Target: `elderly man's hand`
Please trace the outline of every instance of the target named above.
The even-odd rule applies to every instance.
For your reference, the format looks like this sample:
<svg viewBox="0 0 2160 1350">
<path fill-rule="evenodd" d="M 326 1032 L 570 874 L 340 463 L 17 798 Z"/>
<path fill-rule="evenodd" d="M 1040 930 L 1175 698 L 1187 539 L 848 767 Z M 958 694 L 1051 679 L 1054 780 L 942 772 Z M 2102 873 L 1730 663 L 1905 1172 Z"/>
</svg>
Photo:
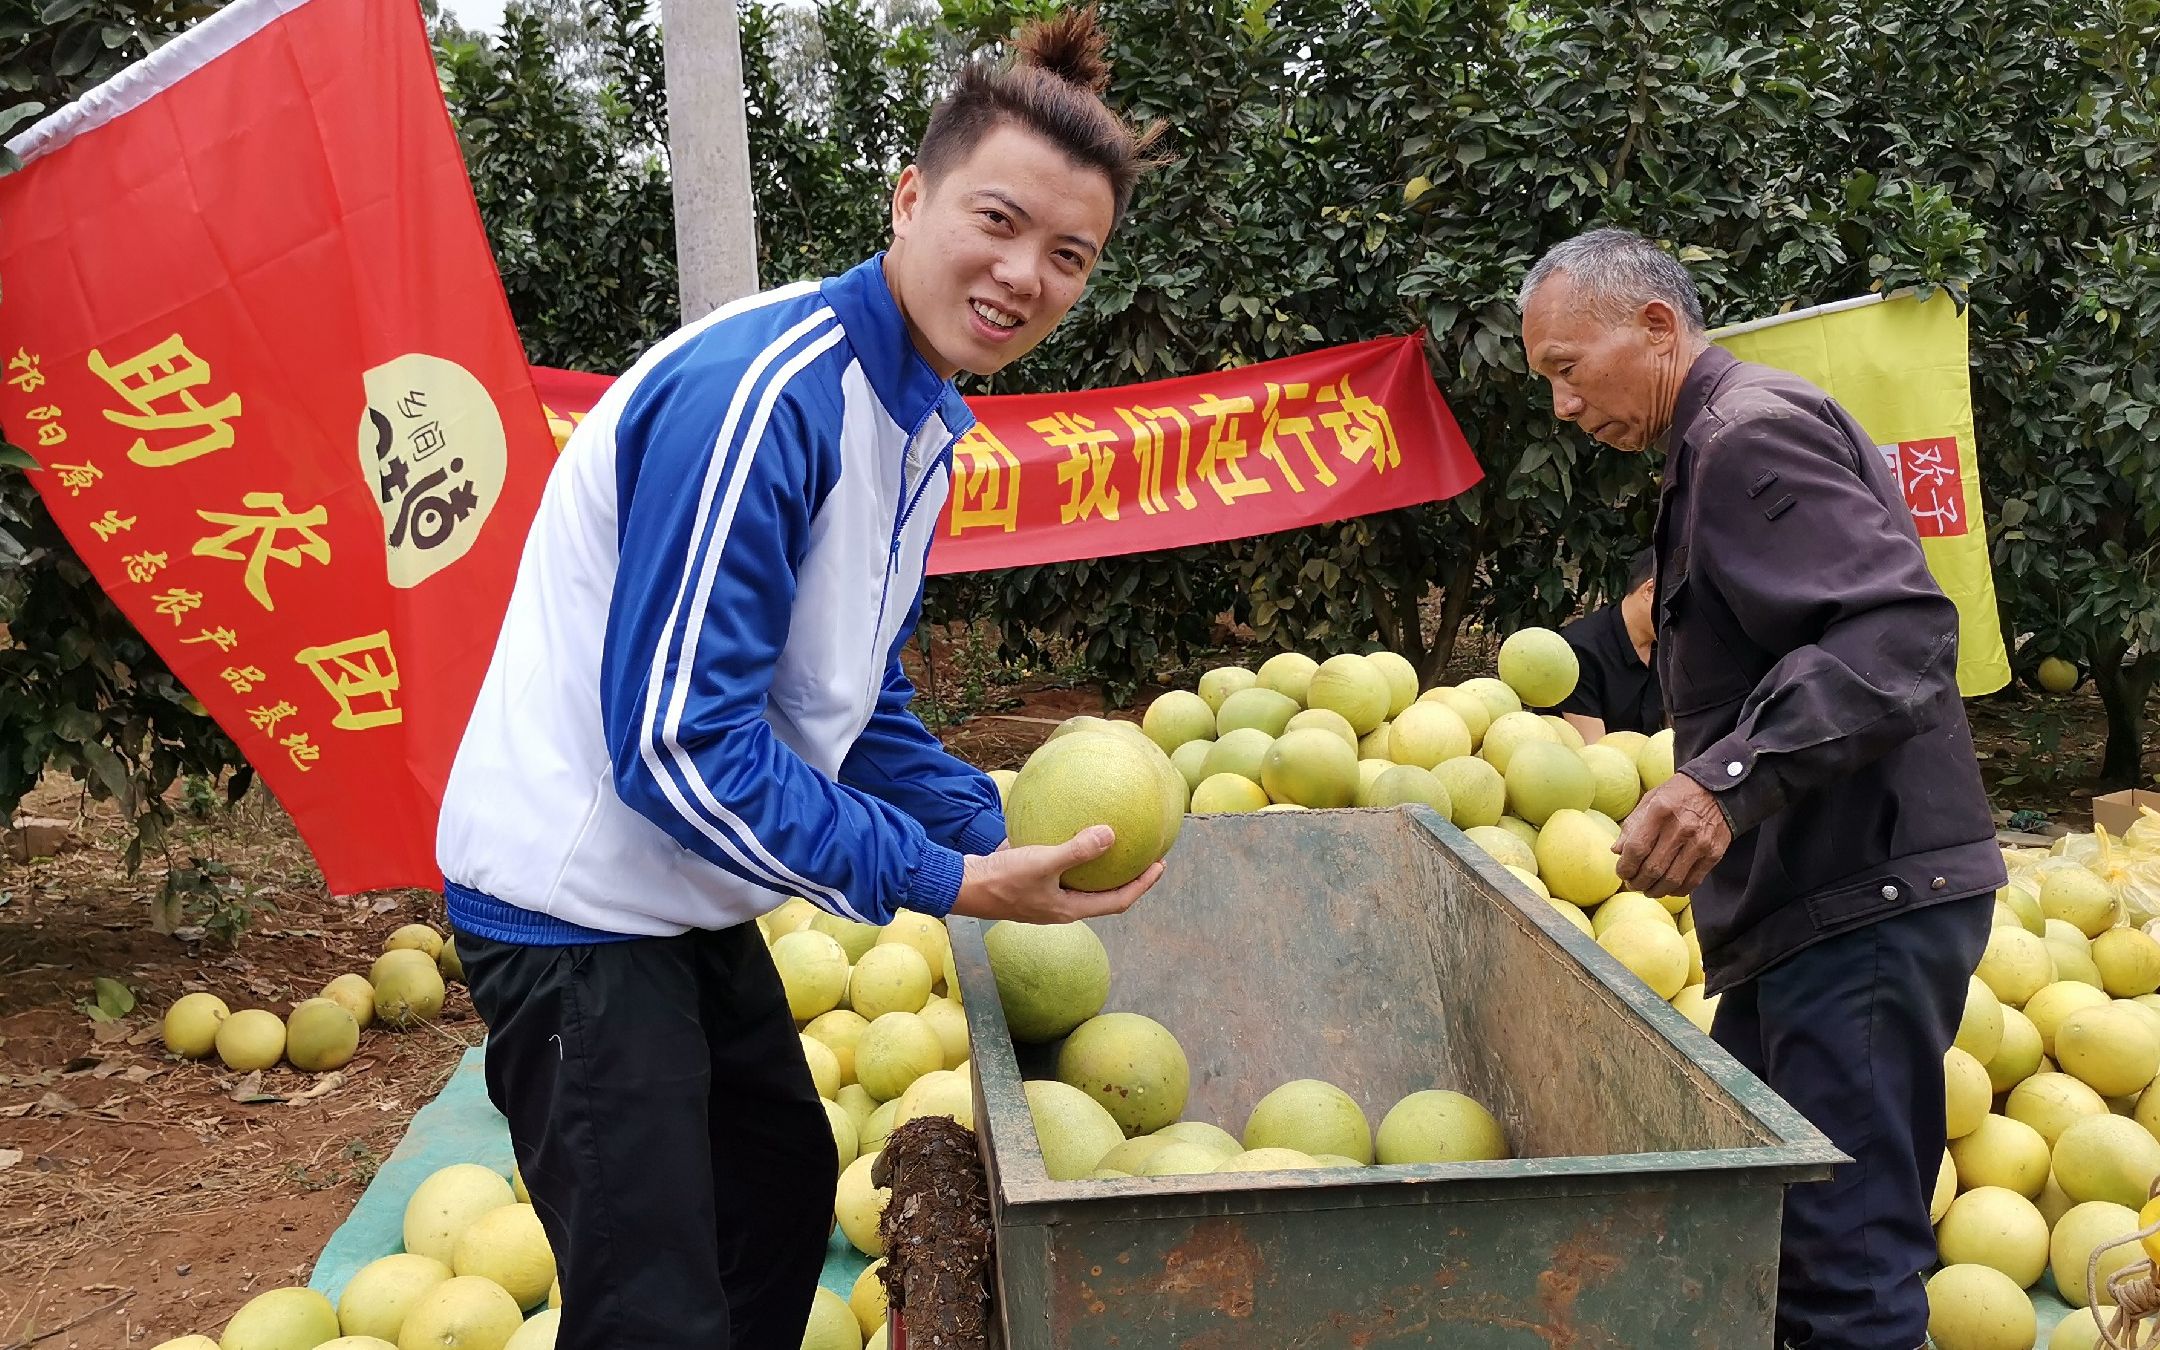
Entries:
<svg viewBox="0 0 2160 1350">
<path fill-rule="evenodd" d="M 1731 828 L 1714 796 L 1689 776 L 1677 774 L 1643 797 L 1627 818 L 1612 851 L 1619 855 L 1617 870 L 1623 884 L 1652 897 L 1691 894 L 1728 849 L 1732 840 Z"/>
</svg>

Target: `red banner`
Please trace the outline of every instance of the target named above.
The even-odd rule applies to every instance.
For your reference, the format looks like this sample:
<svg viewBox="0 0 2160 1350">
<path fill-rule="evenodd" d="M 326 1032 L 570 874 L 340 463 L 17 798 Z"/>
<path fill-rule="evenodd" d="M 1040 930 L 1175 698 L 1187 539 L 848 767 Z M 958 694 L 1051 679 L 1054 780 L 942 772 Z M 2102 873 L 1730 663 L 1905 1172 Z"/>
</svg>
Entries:
<svg viewBox="0 0 2160 1350">
<path fill-rule="evenodd" d="M 523 539 L 554 457 L 445 109 L 418 7 L 370 0 L 240 0 L 13 142 L 27 167 L 0 181 L 0 421 L 42 464 L 33 476 L 60 525 L 101 584 L 238 744 L 293 817 L 333 891 L 435 883 L 434 830 L 441 789 L 491 652 Z"/>
<path fill-rule="evenodd" d="M 978 424 L 954 449 L 952 489 L 929 557 L 932 574 L 976 571 L 1181 547 L 1307 526 L 1452 497 L 1478 481 L 1482 472 L 1431 377 L 1420 334 L 1361 343 L 1210 374 L 1080 393 L 972 398 Z M 559 444 L 606 389 L 608 377 L 536 367 L 534 381 Z"/>
</svg>

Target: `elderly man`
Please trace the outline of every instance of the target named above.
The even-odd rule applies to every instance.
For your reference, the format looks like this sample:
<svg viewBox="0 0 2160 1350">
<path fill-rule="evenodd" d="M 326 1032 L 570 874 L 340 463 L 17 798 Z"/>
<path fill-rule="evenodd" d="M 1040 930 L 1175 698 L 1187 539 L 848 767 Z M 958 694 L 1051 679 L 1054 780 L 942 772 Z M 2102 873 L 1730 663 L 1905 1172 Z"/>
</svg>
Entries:
<svg viewBox="0 0 2160 1350">
<path fill-rule="evenodd" d="M 1930 576 L 1902 495 L 1863 429 L 1825 393 L 1793 375 L 1739 361 L 1708 342 L 1691 276 L 1652 242 L 1625 230 L 1597 229 L 1553 248 L 1531 271 L 1522 288 L 1523 336 L 1531 368 L 1550 382 L 1554 413 L 1616 450 L 1667 454 L 1654 540 L 1658 671 L 1676 738 L 1677 775 L 1641 800 L 1614 848 L 1625 884 L 1655 895 L 1691 894 L 1711 994 L 1721 994 L 1712 1035 L 1852 1157 L 1830 1180 L 1793 1187 L 1786 1202 L 1777 1314 L 1779 1344 L 1811 1350 L 1901 1350 L 1926 1341 L 1927 1304 L 1920 1272 L 1937 1259 L 1928 1208 L 1945 1141 L 1943 1057 L 1954 1037 L 2004 872 L 1955 679 L 1956 613 Z"/>
</svg>

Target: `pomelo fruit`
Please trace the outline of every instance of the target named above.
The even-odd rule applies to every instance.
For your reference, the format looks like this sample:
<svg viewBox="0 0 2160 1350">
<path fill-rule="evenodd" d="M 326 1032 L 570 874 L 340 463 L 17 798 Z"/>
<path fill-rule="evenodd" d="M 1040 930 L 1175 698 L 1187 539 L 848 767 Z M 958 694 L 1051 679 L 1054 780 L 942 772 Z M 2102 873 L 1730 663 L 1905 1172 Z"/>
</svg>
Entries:
<svg viewBox="0 0 2160 1350">
<path fill-rule="evenodd" d="M 1392 720 L 1417 701 L 1419 694 L 1419 684 L 1416 669 L 1407 659 L 1392 651 L 1378 650 L 1366 654 L 1367 658 L 1382 675 L 1389 689 L 1389 703 L 1384 717 Z"/>
<path fill-rule="evenodd" d="M 1340 713 L 1328 708 L 1308 708 L 1294 715 L 1285 726 L 1284 734 L 1306 729 L 1322 730 L 1337 736 L 1354 750 L 1358 747 L 1360 737 Z"/>
<path fill-rule="evenodd" d="M 1212 739 L 1187 741 L 1172 754 L 1172 763 L 1185 781 L 1189 793 L 1197 788 L 1204 779 L 1202 772 L 1208 756 L 1217 742 Z"/>
<path fill-rule="evenodd" d="M 896 1100 L 917 1078 L 945 1067 L 944 1045 L 933 1028 L 914 1012 L 890 1012 L 873 1019 L 857 1041 L 855 1059 L 856 1081 L 881 1102 Z"/>
<path fill-rule="evenodd" d="M 1996 1054 L 1985 1063 L 1993 1091 L 1999 1094 L 2007 1092 L 2038 1071 L 2044 1053 L 2039 1031 L 2021 1010 L 2005 1007 L 2003 1011 L 2004 1025 L 2002 1041 Z"/>
<path fill-rule="evenodd" d="M 1206 778 L 1192 794 L 1191 809 L 1194 814 L 1220 814 L 1258 811 L 1270 804 L 1267 794 L 1257 781 L 1234 773 L 1219 773 Z"/>
<path fill-rule="evenodd" d="M 1674 733 L 1670 727 L 1650 735 L 1638 753 L 1637 766 L 1646 792 L 1661 785 L 1672 777 L 1675 771 L 1674 756 Z"/>
<path fill-rule="evenodd" d="M 1322 1166 L 1308 1155 L 1293 1149 L 1271 1148 L 1242 1151 L 1217 1165 L 1213 1170 L 1222 1173 L 1297 1170 L 1315 1170 Z"/>
<path fill-rule="evenodd" d="M 2035 1073 L 2008 1091 L 2003 1113 L 2034 1128 L 2052 1151 L 2065 1130 L 2082 1118 L 2109 1114 L 2106 1102 L 2092 1088 L 2066 1073 Z"/>
<path fill-rule="evenodd" d="M 2117 919 L 2117 896 L 2106 881 L 2081 865 L 2070 864 L 2051 868 L 2043 875 L 2039 899 L 2043 915 L 2048 918 L 2060 919 L 2077 928 L 2084 937 L 2091 939 L 2106 931 Z"/>
<path fill-rule="evenodd" d="M 1292 803 L 1314 809 L 1350 806 L 1354 800 L 1358 781 L 1357 752 L 1333 734 L 1323 731 L 1307 729 L 1287 732 L 1272 744 L 1263 762 L 1261 782 L 1272 801 Z"/>
<path fill-rule="evenodd" d="M 1503 681 L 1493 677 L 1475 677 L 1461 682 L 1457 688 L 1478 698 L 1485 704 L 1493 721 L 1506 714 L 1523 711 L 1523 704 L 1516 692 Z"/>
<path fill-rule="evenodd" d="M 2075 981 L 2058 981 L 2044 987 L 2027 1000 L 2022 1010 L 2040 1032 L 2044 1053 L 2052 1057 L 2054 1050 L 2054 1037 L 2061 1023 L 2072 1013 L 2080 1009 L 2107 1005 L 2111 1001 L 2103 990 L 2095 986 Z"/>
<path fill-rule="evenodd" d="M 1156 1151 L 1175 1141 L 1157 1134 L 1131 1137 L 1114 1146 L 1099 1160 L 1097 1170 L 1114 1170 L 1128 1176 L 1137 1176 L 1148 1158 Z"/>
<path fill-rule="evenodd" d="M 1449 795 L 1451 822 L 1465 830 L 1478 826 L 1495 826 L 1505 813 L 1505 781 L 1503 775 L 1488 762 L 1475 756 L 1463 756 L 1441 761 L 1430 770 Z"/>
<path fill-rule="evenodd" d="M 375 964 L 369 979 L 374 991 L 376 1021 L 390 1028 L 408 1029 L 434 1020 L 440 1013 L 447 992 L 439 968 L 423 953 L 406 948 L 384 954 Z"/>
<path fill-rule="evenodd" d="M 438 959 L 444 943 L 444 937 L 428 924 L 414 923 L 402 926 L 393 932 L 385 941 L 383 951 L 409 949 L 423 951 L 432 962 Z"/>
<path fill-rule="evenodd" d="M 1925 1286 L 1929 1305 L 1928 1333 L 1937 1350 L 2030 1350 L 2037 1336 L 2037 1313 L 2028 1298 L 2012 1278 L 1991 1266 L 1969 1264 L 1947 1265 L 1929 1278 Z"/>
<path fill-rule="evenodd" d="M 1361 759 L 1379 759 L 1394 763 L 1393 732 L 1393 723 L 1386 723 L 1358 739 L 1356 748 Z"/>
<path fill-rule="evenodd" d="M 836 1152 L 837 1166 L 843 1169 L 858 1156 L 860 1151 L 858 1127 L 848 1110 L 832 1100 L 828 1099 L 823 1102 Z"/>
<path fill-rule="evenodd" d="M 2028 933 L 2021 926 L 1993 928 L 1976 974 L 2005 1006 L 2022 1007 L 2034 994 L 2054 981 L 2054 963 L 2043 940 Z"/>
<path fill-rule="evenodd" d="M 364 975 L 354 972 L 341 975 L 332 980 L 322 990 L 320 996 L 338 1003 L 352 1015 L 358 1028 L 364 1030 L 372 1023 L 374 1010 L 374 990 Z"/>
<path fill-rule="evenodd" d="M 1330 1153 L 1352 1158 L 1369 1165 L 1374 1157 L 1371 1127 L 1356 1102 L 1336 1086 L 1317 1079 L 1299 1079 L 1275 1088 L 1256 1104 L 1245 1125 L 1241 1141 L 1245 1150 L 1275 1147 L 1292 1148 L 1309 1154 Z"/>
<path fill-rule="evenodd" d="M 2135 1011 L 2123 1006 L 2109 1005 L 2075 1010 L 2057 1026 L 2054 1057 L 2064 1070 L 2087 1084 L 2104 1097 L 2123 1096 L 2142 1090 L 2160 1070 L 2160 1037 L 2156 1037 L 2142 1010 Z"/>
<path fill-rule="evenodd" d="M 1946 1139 L 1957 1139 L 1975 1130 L 1989 1112 L 1993 1092 L 1984 1066 L 1964 1051 L 1954 1046 L 1945 1054 Z"/>
<path fill-rule="evenodd" d="M 2131 998 L 2160 990 L 2160 944 L 2137 927 L 2109 928 L 2091 941 L 2090 953 L 2106 991 L 2117 998 Z"/>
<path fill-rule="evenodd" d="M 467 1226 L 454 1245 L 451 1266 L 456 1276 L 477 1276 L 494 1282 L 511 1295 L 522 1311 L 542 1305 L 556 1279 L 556 1265 L 549 1243 L 533 1205 L 515 1203 L 483 1212 Z"/>
<path fill-rule="evenodd" d="M 1127 1137 L 1145 1134 L 1175 1122 L 1184 1110 L 1191 1084 L 1187 1056 L 1174 1036 L 1157 1021 L 1135 1013 L 1115 1012 L 1094 1016 L 1073 1030 L 1061 1046 L 1057 1061 L 1057 1079 L 1086 1093 L 1106 1109 Z"/>
<path fill-rule="evenodd" d="M 402 1233 L 404 1250 L 451 1266 L 457 1240 L 479 1216 L 516 1202 L 510 1183 L 494 1170 L 474 1164 L 453 1164 L 438 1170 L 422 1181 L 408 1199 L 403 1216 Z"/>
<path fill-rule="evenodd" d="M 1607 745 L 1602 742 L 1582 748 L 1578 756 L 1589 771 L 1593 786 L 1592 798 L 1588 807 L 1616 820 L 1623 818 L 1635 808 L 1642 791 L 1640 777 L 1633 758 L 1619 749 Z"/>
<path fill-rule="evenodd" d="M 2002 1034 L 2002 1010 L 2000 1002 L 1986 984 L 1975 978 L 1969 978 L 1968 997 L 1954 1043 L 1983 1062 L 1993 1056 L 1999 1048 Z"/>
<path fill-rule="evenodd" d="M 804 1028 L 803 1034 L 822 1043 L 834 1056 L 839 1068 L 839 1076 L 843 1086 L 855 1082 L 855 1049 L 863 1032 L 870 1025 L 867 1019 L 850 1009 L 837 1008 L 811 1020 Z"/>
<path fill-rule="evenodd" d="M 399 1350 L 502 1350 L 523 1324 L 522 1313 L 512 1295 L 490 1280 L 475 1276 L 454 1276 L 427 1293 L 408 1315 L 400 1334 Z"/>
<path fill-rule="evenodd" d="M 1271 657 L 1261 665 L 1257 673 L 1257 684 L 1262 688 L 1282 695 L 1303 706 L 1306 702 L 1309 685 L 1320 665 L 1311 658 L 1295 652 L 1284 652 Z"/>
<path fill-rule="evenodd" d="M 1450 819 L 1451 803 L 1445 789 L 1429 771 L 1412 765 L 1404 764 L 1390 767 L 1376 777 L 1368 789 L 1359 794 L 1356 805 L 1374 808 L 1389 808 L 1412 803 L 1426 806 L 1437 812 L 1442 819 Z"/>
<path fill-rule="evenodd" d="M 806 1021 L 837 1008 L 848 989 L 850 957 L 838 940 L 811 927 L 784 935 L 771 944 L 771 956 L 784 988 L 791 1015 L 798 1021 Z"/>
<path fill-rule="evenodd" d="M 1215 710 L 1201 695 L 1183 690 L 1172 690 L 1158 696 L 1148 705 L 1141 722 L 1142 731 L 1167 754 L 1189 742 L 1199 740 L 1211 740 L 1216 736 Z"/>
<path fill-rule="evenodd" d="M 1203 780 L 1227 773 L 1243 777 L 1257 785 L 1260 781 L 1262 765 L 1274 738 L 1272 733 L 1251 728 L 1227 731 L 1214 743 L 1202 765 Z"/>
<path fill-rule="evenodd" d="M 2002 1186 L 2030 1199 L 2039 1196 L 2049 1174 L 2050 1158 L 2047 1144 L 2032 1127 L 2000 1115 L 1990 1114 L 1972 1131 L 1948 1145 L 1963 1190 L 1987 1186 Z"/>
<path fill-rule="evenodd" d="M 2053 1175 L 2065 1194 L 2078 1203 L 2101 1200 L 2127 1206 L 2145 1204 L 2153 1180 L 2160 1175 L 2160 1142 L 2134 1120 L 2110 1113 L 2082 1117 L 2070 1123 L 2057 1139 L 2053 1153 Z"/>
<path fill-rule="evenodd" d="M 936 1070 L 919 1077 L 898 1099 L 899 1106 L 893 1118 L 893 1129 L 924 1116 L 943 1116 L 970 1129 L 974 1127 L 972 1082 L 968 1076 L 952 1070 Z"/>
<path fill-rule="evenodd" d="M 1946 1150 L 1942 1156 L 1932 1196 L 1930 1211 L 1930 1223 L 1939 1223 L 1957 1194 L 1957 1178 L 1952 1161 Z"/>
<path fill-rule="evenodd" d="M 1238 1139 L 1222 1128 L 1206 1121 L 1180 1121 L 1156 1131 L 1154 1136 L 1165 1141 L 1196 1144 L 1212 1152 L 1219 1158 L 1226 1158 L 1242 1150 L 1243 1146 Z"/>
<path fill-rule="evenodd" d="M 1001 810 L 1009 805 L 1011 786 L 1017 779 L 1017 770 L 999 768 L 988 771 L 988 775 L 996 786 L 999 794 Z"/>
<path fill-rule="evenodd" d="M 857 961 L 878 942 L 882 930 L 875 925 L 856 921 L 832 913 L 821 913 L 811 920 L 808 929 L 831 938 L 838 943 L 850 964 Z M 898 917 L 928 918 L 908 911 L 901 911 Z"/>
<path fill-rule="evenodd" d="M 1538 833 L 1534 855 L 1538 873 L 1555 896 L 1586 907 L 1598 904 L 1620 890 L 1616 856 L 1611 850 L 1617 836 L 1586 812 L 1564 809 L 1555 811 Z"/>
<path fill-rule="evenodd" d="M 1141 747 L 1119 734 L 1084 732 L 1046 742 L 1027 761 L 1013 787 L 1006 816 L 1008 836 L 1014 846 L 1063 844 L 1091 825 L 1109 825 L 1116 840 L 1105 854 L 1068 869 L 1061 879 L 1068 888 L 1091 891 L 1115 890 L 1138 877 L 1168 850 L 1164 780 Z"/>
<path fill-rule="evenodd" d="M 1346 653 L 1334 656 L 1321 663 L 1312 675 L 1302 700 L 1309 708 L 1329 709 L 1342 715 L 1361 737 L 1388 721 L 1392 694 L 1387 680 L 1382 671 L 1363 655 Z"/>
<path fill-rule="evenodd" d="M 309 1072 L 324 1072 L 342 1067 L 353 1059 L 359 1039 L 359 1025 L 350 1012 L 340 1004 L 327 998 L 303 1000 L 288 1016 L 286 1027 L 286 1054 L 294 1067 Z"/>
<path fill-rule="evenodd" d="M 2047 656 L 2039 662 L 2036 669 L 2036 678 L 2043 690 L 2052 694 L 2065 694 L 2075 687 L 2079 677 L 2078 667 L 2058 656 Z"/>
<path fill-rule="evenodd" d="M 933 996 L 918 1014 L 937 1034 L 943 1047 L 946 1069 L 955 1068 L 968 1058 L 970 1045 L 965 1013 L 961 1005 L 947 998 Z"/>
<path fill-rule="evenodd" d="M 269 1290 L 250 1299 L 230 1319 L 218 1340 L 219 1350 L 309 1350 L 341 1334 L 336 1312 L 328 1297 L 313 1289 L 288 1287 Z"/>
<path fill-rule="evenodd" d="M 1957 1196 L 1941 1221 L 1937 1233 L 1940 1259 L 1944 1265 L 1967 1263 L 1987 1266 L 2004 1273 L 2023 1290 L 2037 1282 L 2047 1265 L 2050 1232 L 2047 1223 L 2030 1200 L 2001 1187 L 1981 1187 Z"/>
<path fill-rule="evenodd" d="M 1481 744 L 1479 754 L 1504 774 L 1517 751 L 1525 745 L 1543 743 L 1558 746 L 1558 740 L 1548 725 L 1535 714 L 1527 712 L 1506 713 L 1496 718 L 1489 728 Z"/>
<path fill-rule="evenodd" d="M 836 1190 L 835 1216 L 843 1234 L 858 1250 L 871 1257 L 885 1256 L 883 1240 L 878 1232 L 880 1218 L 891 1197 L 890 1189 L 875 1186 L 870 1178 L 876 1155 L 866 1152 L 842 1171 Z"/>
<path fill-rule="evenodd" d="M 1197 693 L 1213 712 L 1219 712 L 1223 703 L 1232 693 L 1258 685 L 1258 674 L 1246 668 L 1232 666 L 1215 668 L 1203 673 L 1198 682 Z"/>
<path fill-rule="evenodd" d="M 878 1104 L 861 1126 L 858 1137 L 858 1157 L 870 1155 L 881 1149 L 887 1137 L 895 1126 L 900 1101 L 896 1099 Z"/>
<path fill-rule="evenodd" d="M 215 1046 L 221 1062 L 231 1071 L 244 1072 L 270 1068 L 278 1063 L 285 1050 L 285 1025 L 275 1014 L 259 1009 L 247 1009 L 230 1015 L 219 1024 L 215 1037 Z"/>
<path fill-rule="evenodd" d="M 1686 985 L 1688 972 L 1687 949 L 1679 934 L 1671 927 L 1642 920 L 1628 920 L 1612 926 L 1596 938 L 1599 944 L 1662 999 L 1670 1000 Z"/>
<path fill-rule="evenodd" d="M 1218 740 L 1240 730 L 1257 730 L 1271 737 L 1279 736 L 1302 705 L 1297 700 L 1274 689 L 1259 687 L 1231 694 L 1217 714 Z"/>
<path fill-rule="evenodd" d="M 1511 832 L 1496 825 L 1470 827 L 1464 831 L 1465 837 L 1501 864 L 1522 869 L 1537 875 L 1538 861 L 1534 850 Z"/>
<path fill-rule="evenodd" d="M 1717 998 L 1704 996 L 1704 985 L 1697 983 L 1686 986 L 1671 1000 L 1672 1006 L 1701 1031 L 1708 1035 L 1714 1021 Z"/>
<path fill-rule="evenodd" d="M 1557 631 L 1540 627 L 1527 627 L 1514 632 L 1503 642 L 1498 654 L 1497 671 L 1500 679 L 1513 689 L 1528 708 L 1555 708 L 1573 692 L 1579 679 L 1579 660 L 1574 650 Z"/>
<path fill-rule="evenodd" d="M 173 1003 L 162 1020 L 161 1028 L 164 1046 L 173 1054 L 186 1059 L 206 1058 L 215 1048 L 219 1028 L 230 1015 L 230 1010 L 223 1000 L 208 992 L 192 992 L 184 995 Z"/>
<path fill-rule="evenodd" d="M 877 1258 L 854 1281 L 848 1301 L 862 1333 L 867 1336 L 885 1324 L 888 1319 L 888 1299 L 882 1277 L 886 1258 Z"/>
<path fill-rule="evenodd" d="M 2078 1308 L 2071 1311 L 2054 1329 L 2044 1350 L 2101 1350 L 2100 1329 L 2090 1308 Z"/>
<path fill-rule="evenodd" d="M 1446 687 L 1428 691 L 1419 701 L 1437 703 L 1455 712 L 1470 734 L 1473 754 L 1481 742 L 1495 715 L 1492 706 L 1473 692 L 1454 687 Z"/>
<path fill-rule="evenodd" d="M 2110 1201 L 2087 1201 L 2076 1204 L 2054 1223 L 2050 1246 L 2050 1263 L 2060 1297 L 2074 1309 L 2098 1305 L 2113 1306 L 2105 1286 L 2114 1273 L 2145 1257 L 2138 1243 L 2131 1243 L 2111 1249 L 2100 1259 L 2097 1282 L 2088 1290 L 2091 1256 L 2096 1249 L 2110 1245 L 2139 1231 L 2138 1210 Z"/>
<path fill-rule="evenodd" d="M 861 1350 L 864 1334 L 848 1301 L 830 1289 L 818 1285 L 814 1290 L 812 1307 L 799 1350 Z"/>
<path fill-rule="evenodd" d="M 559 1332 L 561 1314 L 559 1308 L 550 1308 L 534 1314 L 526 1320 L 504 1345 L 503 1350 L 554 1350 Z"/>
<path fill-rule="evenodd" d="M 2069 930 L 2067 936 L 2051 932 L 2043 941 L 2053 964 L 2055 982 L 2077 982 L 2104 992 L 2104 979 L 2091 954 L 2091 944 L 2068 925 L 2055 921 L 2058 928 Z"/>
<path fill-rule="evenodd" d="M 2040 910 L 2036 890 L 2012 880 L 1997 890 L 1997 902 L 2008 907 L 2018 916 L 2021 926 L 2036 936 L 2045 936 L 2045 917 Z"/>
<path fill-rule="evenodd" d="M 1066 1083 L 1053 1080 L 1027 1080 L 1023 1086 L 1047 1174 L 1053 1180 L 1068 1181 L 1086 1178 L 1125 1136 L 1117 1122 L 1095 1098 Z"/>
<path fill-rule="evenodd" d="M 1630 730 L 1608 731 L 1593 743 L 1619 752 L 1633 765 L 1638 760 L 1641 749 L 1649 739 L 1646 734 Z M 1638 770 L 1638 791 L 1639 787 L 1639 774 Z"/>
<path fill-rule="evenodd" d="M 821 1098 L 831 1099 L 836 1095 L 843 1081 L 837 1056 L 823 1042 L 800 1032 L 799 1042 L 816 1090 Z"/>
<path fill-rule="evenodd" d="M 1008 920 L 995 923 L 983 936 L 1011 1037 L 1019 1043 L 1039 1043 L 1058 1039 L 1101 1011 L 1109 993 L 1110 971 L 1107 953 L 1097 935 L 1083 922 L 1055 925 L 1030 925 Z"/>
<path fill-rule="evenodd" d="M 1375 1157 L 1382 1164 L 1489 1161 L 1512 1157 L 1504 1132 L 1495 1118 L 1480 1103 L 1458 1092 L 1428 1089 L 1407 1095 L 1387 1112 L 1375 1137 Z"/>
<path fill-rule="evenodd" d="M 848 1008 L 872 1023 L 885 1014 L 895 1012 L 915 1013 L 928 1001 L 934 983 L 931 968 L 920 952 L 906 943 L 874 945 L 847 974 L 846 1000 Z"/>
<path fill-rule="evenodd" d="M 1218 1169 L 1224 1160 L 1211 1150 L 1195 1144 L 1172 1141 L 1149 1154 L 1137 1175 L 1148 1178 L 1212 1173 Z"/>
<path fill-rule="evenodd" d="M 1413 704 L 1392 721 L 1390 748 L 1394 762 L 1430 769 L 1445 761 L 1470 756 L 1473 739 L 1460 716 L 1442 703 Z"/>
<path fill-rule="evenodd" d="M 1679 930 L 1675 919 L 1659 902 L 1639 892 L 1623 891 L 1615 894 L 1598 906 L 1593 917 L 1593 930 L 1595 935 L 1600 935 L 1616 924 L 1631 920 L 1650 922 L 1669 928 L 1677 934 Z"/>
</svg>

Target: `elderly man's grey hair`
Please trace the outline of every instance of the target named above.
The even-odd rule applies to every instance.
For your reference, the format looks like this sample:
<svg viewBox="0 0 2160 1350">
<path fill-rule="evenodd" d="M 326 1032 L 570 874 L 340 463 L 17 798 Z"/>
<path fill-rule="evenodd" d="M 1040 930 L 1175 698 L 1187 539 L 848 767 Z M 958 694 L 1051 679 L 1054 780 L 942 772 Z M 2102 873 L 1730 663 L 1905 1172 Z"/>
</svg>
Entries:
<svg viewBox="0 0 2160 1350">
<path fill-rule="evenodd" d="M 1586 301 L 1601 313 L 1615 319 L 1631 314 L 1652 299 L 1664 301 L 1680 316 L 1691 332 L 1700 332 L 1704 327 L 1703 311 L 1692 277 L 1681 263 L 1644 235 L 1620 227 L 1603 227 L 1580 234 L 1552 248 L 1531 268 L 1520 289 L 1517 307 L 1525 309 L 1535 291 L 1558 272 L 1574 278 Z"/>
</svg>

